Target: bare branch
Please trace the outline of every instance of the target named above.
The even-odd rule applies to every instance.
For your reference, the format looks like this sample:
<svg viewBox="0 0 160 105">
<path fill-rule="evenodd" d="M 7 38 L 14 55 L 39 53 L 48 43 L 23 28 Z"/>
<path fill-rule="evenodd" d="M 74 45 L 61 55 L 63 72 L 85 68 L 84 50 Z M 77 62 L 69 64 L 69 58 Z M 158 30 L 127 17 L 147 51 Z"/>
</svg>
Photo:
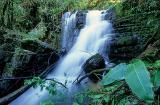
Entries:
<svg viewBox="0 0 160 105">
<path fill-rule="evenodd" d="M 88 73 L 80 78 L 78 81 L 78 78 L 76 83 L 79 83 L 86 78 L 92 74 L 99 72 L 105 71 L 109 70 L 106 68 L 101 69 L 93 70 L 92 72 Z"/>
</svg>

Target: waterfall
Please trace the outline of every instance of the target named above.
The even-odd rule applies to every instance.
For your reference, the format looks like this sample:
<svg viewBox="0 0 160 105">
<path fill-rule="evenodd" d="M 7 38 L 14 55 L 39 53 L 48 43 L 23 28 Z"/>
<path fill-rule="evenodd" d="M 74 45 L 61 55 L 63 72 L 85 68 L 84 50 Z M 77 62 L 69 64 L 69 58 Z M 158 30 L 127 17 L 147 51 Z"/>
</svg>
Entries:
<svg viewBox="0 0 160 105">
<path fill-rule="evenodd" d="M 104 11 L 92 10 L 87 13 L 84 27 L 81 29 L 79 34 L 74 44 L 68 53 L 59 62 L 59 63 L 54 71 L 47 76 L 47 78 L 54 78 L 58 81 L 64 84 L 68 87 L 68 92 L 71 93 L 79 87 L 74 85 L 73 82 L 78 76 L 81 72 L 82 70 L 82 66 L 86 60 L 94 54 L 98 53 L 102 55 L 105 59 L 107 65 L 108 61 L 107 51 L 110 48 L 106 48 L 108 47 L 108 43 L 112 29 L 112 26 L 110 22 L 104 19 Z M 48 92 L 45 90 L 41 91 L 40 88 L 30 88 L 23 94 L 15 100 L 9 104 L 12 105 L 39 105 L 41 101 L 47 99 L 48 96 L 49 98 Z M 66 15 L 65 13 L 65 18 L 67 26 L 64 26 L 63 37 L 62 46 L 65 47 L 68 42 L 66 41 L 71 41 L 70 38 L 69 40 L 71 31 L 68 29 L 75 27 L 71 22 L 76 23 L 73 21 L 76 15 L 76 13 L 71 15 L 72 14 L 68 13 Z M 63 88 L 58 90 L 63 91 Z M 65 103 L 61 104 L 59 105 L 64 105 L 64 104 Z M 71 104 L 67 104 L 65 105 L 70 105 Z"/>
<path fill-rule="evenodd" d="M 66 12 L 62 17 L 62 36 L 61 47 L 66 49 L 68 52 L 73 45 L 73 40 L 74 42 L 75 38 L 78 34 L 78 30 L 75 30 L 76 25 L 75 27 L 76 21 L 76 13 L 72 14 L 70 13 L 72 12 Z"/>
</svg>

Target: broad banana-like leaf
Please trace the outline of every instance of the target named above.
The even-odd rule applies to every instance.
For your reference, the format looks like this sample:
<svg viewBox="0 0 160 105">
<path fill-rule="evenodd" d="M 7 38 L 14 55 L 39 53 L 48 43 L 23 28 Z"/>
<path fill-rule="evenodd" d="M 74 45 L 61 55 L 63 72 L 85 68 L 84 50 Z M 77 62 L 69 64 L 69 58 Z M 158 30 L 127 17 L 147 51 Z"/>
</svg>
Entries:
<svg viewBox="0 0 160 105">
<path fill-rule="evenodd" d="M 112 83 L 116 81 L 118 81 L 124 79 L 124 77 L 127 67 L 125 63 L 122 63 L 118 65 L 110 70 L 107 74 L 107 75 L 104 76 L 101 82 L 102 85 L 107 85 Z"/>
<path fill-rule="evenodd" d="M 146 67 L 145 68 L 145 64 L 140 60 L 136 60 L 131 64 L 130 63 L 127 67 L 127 70 L 125 75 L 125 79 L 127 83 L 131 89 L 133 93 L 137 95 L 140 99 L 142 99 L 147 102 L 150 103 L 152 103 L 154 99 L 154 93 L 152 89 L 153 86 L 150 79 L 150 75 Z"/>
<path fill-rule="evenodd" d="M 160 86 L 160 70 L 157 70 L 154 77 L 154 81 L 153 81 L 155 86 L 158 87 Z"/>
</svg>

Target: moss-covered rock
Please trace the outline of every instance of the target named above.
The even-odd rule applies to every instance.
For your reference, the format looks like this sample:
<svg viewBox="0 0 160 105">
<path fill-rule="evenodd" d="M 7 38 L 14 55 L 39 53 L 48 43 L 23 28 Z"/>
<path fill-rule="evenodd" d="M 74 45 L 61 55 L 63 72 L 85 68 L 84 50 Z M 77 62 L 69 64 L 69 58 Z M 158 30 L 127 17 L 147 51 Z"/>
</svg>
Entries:
<svg viewBox="0 0 160 105">
<path fill-rule="evenodd" d="M 127 36 L 122 36 L 114 38 L 113 39 L 111 45 L 111 47 L 116 47 L 119 48 L 117 47 L 129 46 L 133 46 L 137 45 L 140 40 L 141 39 L 137 36 L 136 35 L 132 36 L 129 36 L 125 35 Z"/>
<path fill-rule="evenodd" d="M 14 72 L 13 76 L 15 74 L 15 76 L 19 76 L 22 75 L 20 76 L 27 75 L 27 73 L 24 73 L 28 71 L 25 71 L 26 69 L 27 64 L 29 64 L 35 55 L 36 54 L 30 51 L 19 48 L 16 48 L 15 52 L 11 60 L 11 66 L 13 69 L 13 74 Z M 17 75 L 16 75 L 17 73 L 21 75 Z"/>
<path fill-rule="evenodd" d="M 142 39 L 139 37 L 135 35 L 131 36 L 125 35 L 127 36 L 117 36 L 113 37 L 110 45 L 110 51 L 109 56 L 110 60 L 114 60 L 118 63 L 120 63 L 122 61 L 128 61 L 132 59 L 133 58 L 137 57 L 143 50 L 141 45 L 140 44 L 140 43 Z"/>
<path fill-rule="evenodd" d="M 13 68 L 15 68 L 14 73 L 14 75 L 18 76 L 29 75 L 35 75 L 40 73 L 44 69 L 48 66 L 54 63 L 59 59 L 59 55 L 55 49 L 50 45 L 46 43 L 39 40 L 28 39 L 24 39 L 21 44 L 21 48 L 17 48 L 15 51 L 15 54 L 13 56 L 12 60 L 11 60 Z"/>
<path fill-rule="evenodd" d="M 5 78 L 24 77 L 33 76 L 37 76 L 41 73 L 42 73 L 44 69 L 45 69 L 49 66 L 59 60 L 59 56 L 56 50 L 46 43 L 39 40 L 35 40 L 25 39 L 27 40 L 23 40 L 20 47 L 15 48 L 15 50 L 9 58 L 8 59 L 8 55 L 4 61 L 6 62 L 6 63 L 3 68 L 4 68 L 1 74 L 2 74 L 1 78 Z M 16 81 L 14 80 L 6 80 L 1 82 L 0 83 L 0 97 L 18 88 L 22 85 L 23 85 L 23 80 Z M 4 54 L 2 53 L 0 52 L 0 54 Z M 16 84 L 16 85 L 13 84 L 17 83 Z M 2 57 L 3 59 L 3 56 Z"/>
<path fill-rule="evenodd" d="M 40 52 L 44 52 L 46 50 L 54 50 L 54 48 L 50 45 L 47 43 L 40 41 L 42 40 L 35 39 L 31 39 L 30 38 L 22 40 L 21 44 L 21 48 L 31 51 L 36 53 Z"/>
</svg>

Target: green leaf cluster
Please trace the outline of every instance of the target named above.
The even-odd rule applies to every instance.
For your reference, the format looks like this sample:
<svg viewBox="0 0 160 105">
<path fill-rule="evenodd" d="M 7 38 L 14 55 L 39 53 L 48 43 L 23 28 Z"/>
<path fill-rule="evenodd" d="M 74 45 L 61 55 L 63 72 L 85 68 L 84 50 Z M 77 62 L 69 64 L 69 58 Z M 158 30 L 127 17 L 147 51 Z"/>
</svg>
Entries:
<svg viewBox="0 0 160 105">
<path fill-rule="evenodd" d="M 143 61 L 139 59 L 134 59 L 136 60 L 132 60 L 132 62 L 128 64 L 124 63 L 122 63 L 110 69 L 110 70 L 103 78 L 99 84 L 101 87 L 101 88 L 95 91 L 96 90 L 88 89 L 86 92 L 82 93 L 84 99 L 87 98 L 89 99 L 90 104 L 95 105 L 111 104 L 115 105 L 136 105 L 141 103 L 145 105 L 148 104 L 156 104 L 155 101 L 154 96 L 155 98 L 154 90 L 155 92 L 154 87 L 156 87 L 160 86 L 160 82 L 159 84 L 160 78 L 160 72 L 157 70 L 156 69 L 154 73 L 149 72 L 147 68 L 148 68 Z M 159 61 L 157 61 L 154 65 L 153 63 L 154 66 L 158 64 Z"/>
<path fill-rule="evenodd" d="M 125 65 L 127 64 L 121 64 L 110 70 L 110 72 L 104 77 L 102 81 L 103 85 L 107 85 L 114 82 L 115 80 L 119 81 L 123 78 L 126 83 L 127 83 L 129 87 L 135 95 L 136 95 L 141 99 L 149 103 L 152 103 L 154 99 L 154 93 L 152 87 L 153 89 L 153 87 L 152 83 L 150 79 L 150 75 L 144 63 L 140 60 L 134 60 L 131 64 Z M 111 79 L 110 74 L 112 74 L 112 78 Z M 116 70 L 116 74 L 115 72 Z M 113 82 L 110 82 L 111 81 Z"/>
</svg>

